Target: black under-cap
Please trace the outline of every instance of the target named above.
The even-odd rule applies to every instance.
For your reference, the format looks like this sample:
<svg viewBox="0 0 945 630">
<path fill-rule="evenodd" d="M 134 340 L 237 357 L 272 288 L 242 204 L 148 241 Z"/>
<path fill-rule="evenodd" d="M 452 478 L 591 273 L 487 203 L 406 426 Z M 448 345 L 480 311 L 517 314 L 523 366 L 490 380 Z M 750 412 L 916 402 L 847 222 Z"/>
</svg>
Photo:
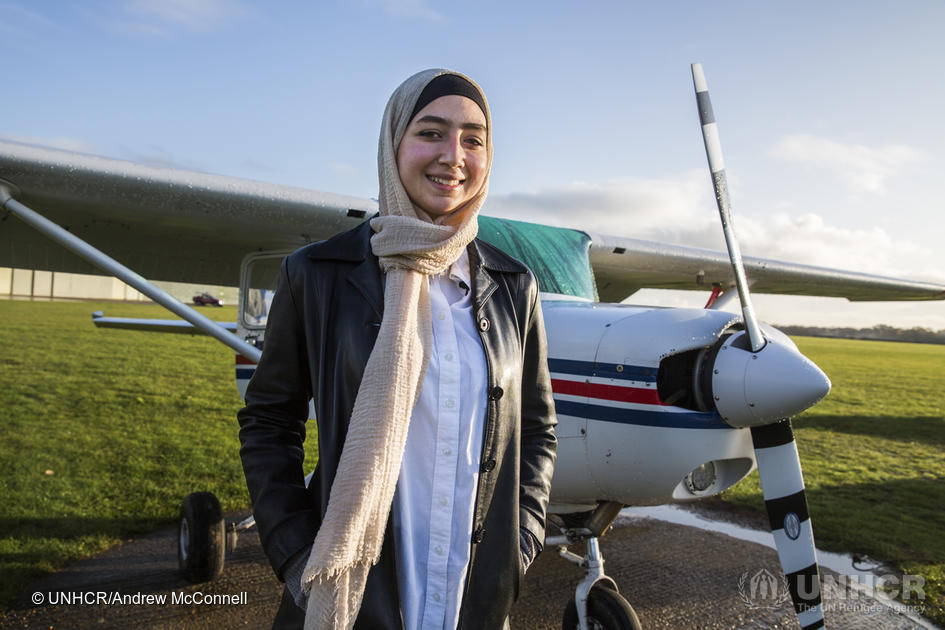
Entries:
<svg viewBox="0 0 945 630">
<path fill-rule="evenodd" d="M 480 90 L 468 80 L 461 76 L 453 74 L 443 74 L 434 78 L 424 87 L 410 116 L 411 121 L 418 112 L 434 100 L 443 96 L 452 95 L 464 96 L 474 101 L 485 115 L 486 107 Z"/>
</svg>

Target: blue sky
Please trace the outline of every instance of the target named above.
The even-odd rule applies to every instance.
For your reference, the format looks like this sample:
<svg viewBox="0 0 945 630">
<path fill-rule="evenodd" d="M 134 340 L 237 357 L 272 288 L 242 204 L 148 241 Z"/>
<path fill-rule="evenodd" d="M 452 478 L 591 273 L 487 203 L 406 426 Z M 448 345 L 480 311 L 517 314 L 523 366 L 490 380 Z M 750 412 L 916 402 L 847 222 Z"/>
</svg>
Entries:
<svg viewBox="0 0 945 630">
<path fill-rule="evenodd" d="M 945 170 L 945 126 L 942 122 L 945 6 L 940 0 L 889 2 L 480 2 L 444 6 L 423 0 L 286 1 L 263 4 L 234 0 L 125 0 L 73 2 L 0 0 L 0 54 L 4 60 L 4 96 L 0 102 L 0 137 L 114 157 L 361 196 L 376 196 L 376 143 L 381 112 L 390 92 L 405 77 L 424 67 L 447 66 L 468 73 L 484 87 L 493 110 L 496 152 L 487 213 L 660 241 L 715 248 L 723 247 L 692 92 L 689 63 L 703 63 L 718 120 L 742 248 L 748 254 L 945 283 L 941 243 L 945 234 L 940 181 Z M 768 322 L 866 326 L 878 323 L 945 329 L 945 304 L 851 304 L 843 300 L 757 296 L 756 310 Z M 638 300 L 702 306 L 705 295 L 647 291 Z"/>
</svg>

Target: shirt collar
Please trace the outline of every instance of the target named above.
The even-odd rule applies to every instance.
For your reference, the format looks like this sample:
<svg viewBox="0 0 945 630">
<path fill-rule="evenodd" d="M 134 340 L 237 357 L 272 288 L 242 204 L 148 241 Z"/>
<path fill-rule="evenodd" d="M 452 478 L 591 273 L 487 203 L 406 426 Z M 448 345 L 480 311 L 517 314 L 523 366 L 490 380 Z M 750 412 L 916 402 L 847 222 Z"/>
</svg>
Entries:
<svg viewBox="0 0 945 630">
<path fill-rule="evenodd" d="M 461 254 L 448 270 L 448 275 L 449 279 L 463 289 L 464 294 L 468 294 L 471 286 L 471 277 L 469 257 L 466 249 L 464 248 Z"/>
<path fill-rule="evenodd" d="M 464 248 L 459 256 L 449 268 L 448 273 L 450 279 L 457 282 L 462 281 L 468 284 L 471 280 L 470 265 L 468 251 Z"/>
</svg>

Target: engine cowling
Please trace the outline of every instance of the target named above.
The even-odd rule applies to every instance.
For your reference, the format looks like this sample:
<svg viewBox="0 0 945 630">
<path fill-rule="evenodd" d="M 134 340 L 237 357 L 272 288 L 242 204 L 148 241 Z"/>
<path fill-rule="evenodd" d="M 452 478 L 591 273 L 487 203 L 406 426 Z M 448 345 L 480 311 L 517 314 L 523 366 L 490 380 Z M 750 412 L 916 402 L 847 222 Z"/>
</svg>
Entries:
<svg viewBox="0 0 945 630">
<path fill-rule="evenodd" d="M 752 353 L 745 332 L 730 334 L 713 349 L 714 357 L 711 367 L 711 400 L 725 423 L 738 428 L 765 425 L 791 417 L 811 407 L 829 393 L 831 385 L 829 379 L 813 362 L 806 358 L 785 335 L 772 336 L 769 329 L 764 348 Z"/>
</svg>

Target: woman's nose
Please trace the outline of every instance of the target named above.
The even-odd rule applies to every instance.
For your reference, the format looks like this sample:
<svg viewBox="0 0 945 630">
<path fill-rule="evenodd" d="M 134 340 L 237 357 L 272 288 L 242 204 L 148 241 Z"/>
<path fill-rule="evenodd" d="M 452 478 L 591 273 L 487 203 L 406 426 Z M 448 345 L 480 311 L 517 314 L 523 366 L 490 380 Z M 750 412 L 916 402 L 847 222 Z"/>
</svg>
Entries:
<svg viewBox="0 0 945 630">
<path fill-rule="evenodd" d="M 461 138 L 453 138 L 446 142 L 440 156 L 440 162 L 445 165 L 453 167 L 460 167 L 464 165 L 464 151 L 462 145 Z"/>
</svg>

